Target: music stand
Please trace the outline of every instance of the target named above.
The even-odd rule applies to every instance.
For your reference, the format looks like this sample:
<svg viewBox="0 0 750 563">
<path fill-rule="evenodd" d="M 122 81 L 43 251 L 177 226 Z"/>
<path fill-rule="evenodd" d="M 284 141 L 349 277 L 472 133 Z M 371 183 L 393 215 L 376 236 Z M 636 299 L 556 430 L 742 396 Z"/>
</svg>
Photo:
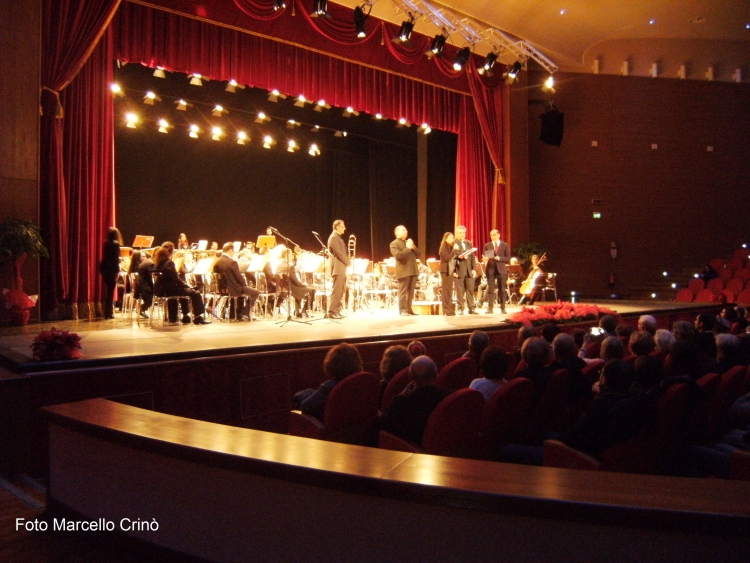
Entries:
<svg viewBox="0 0 750 563">
<path fill-rule="evenodd" d="M 257 240 L 256 247 L 259 253 L 261 248 L 267 251 L 271 248 L 277 247 L 276 238 L 274 235 L 260 235 Z"/>
<path fill-rule="evenodd" d="M 135 248 L 150 248 L 152 245 L 155 236 L 140 235 L 136 235 L 133 242 L 132 247 Z"/>
</svg>

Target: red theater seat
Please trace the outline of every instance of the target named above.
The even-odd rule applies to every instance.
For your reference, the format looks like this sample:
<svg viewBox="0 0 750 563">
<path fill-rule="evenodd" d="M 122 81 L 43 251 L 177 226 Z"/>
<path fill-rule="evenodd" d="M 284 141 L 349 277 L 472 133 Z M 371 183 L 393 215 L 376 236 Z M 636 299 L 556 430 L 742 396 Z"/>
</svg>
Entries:
<svg viewBox="0 0 750 563">
<path fill-rule="evenodd" d="M 443 390 L 452 391 L 465 388 L 469 386 L 472 380 L 476 378 L 478 374 L 478 368 L 477 364 L 473 359 L 462 357 L 452 361 L 443 368 L 437 375 L 437 387 Z"/>
<path fill-rule="evenodd" d="M 715 295 L 710 289 L 703 289 L 697 293 L 695 298 L 695 302 L 706 303 L 713 303 Z"/>
<path fill-rule="evenodd" d="M 740 304 L 746 304 L 744 305 L 750 304 L 750 288 L 749 288 L 740 292 L 737 297 L 736 301 Z"/>
<path fill-rule="evenodd" d="M 485 406 L 484 398 L 480 392 L 473 389 L 459 389 L 441 401 L 430 416 L 427 422 L 423 436 L 422 445 L 425 451 L 430 454 L 446 456 L 472 458 L 479 457 L 479 430 L 482 413 Z"/>
<path fill-rule="evenodd" d="M 728 280 L 726 285 L 726 289 L 732 291 L 736 297 L 744 288 L 744 283 L 741 279 L 737 278 L 733 278 Z"/>
<path fill-rule="evenodd" d="M 724 289 L 725 281 L 721 278 L 714 278 L 709 281 L 706 289 L 711 290 L 715 294 L 720 293 Z"/>
<path fill-rule="evenodd" d="M 688 288 L 684 288 L 679 290 L 675 298 L 675 302 L 692 302 L 694 297 L 694 293 Z"/>
<path fill-rule="evenodd" d="M 558 440 L 547 440 L 543 442 L 543 459 L 544 466 L 570 469 L 589 470 L 598 471 L 601 467 L 601 463 L 595 458 L 585 453 L 570 447 Z"/>
<path fill-rule="evenodd" d="M 521 442 L 528 424 L 534 391 L 533 383 L 527 378 L 516 378 L 509 381 L 496 391 L 483 408 L 480 430 L 480 438 L 482 446 L 482 457 L 489 459 L 496 459 L 500 448 L 505 444 Z"/>
<path fill-rule="evenodd" d="M 408 366 L 393 376 L 386 387 L 381 402 L 380 408 L 381 412 L 385 412 L 394 397 L 402 392 L 408 385 L 412 379 Z"/>
<path fill-rule="evenodd" d="M 705 288 L 705 283 L 701 278 L 697 278 L 697 277 L 690 280 L 687 287 L 692 291 L 694 295 Z"/>
</svg>

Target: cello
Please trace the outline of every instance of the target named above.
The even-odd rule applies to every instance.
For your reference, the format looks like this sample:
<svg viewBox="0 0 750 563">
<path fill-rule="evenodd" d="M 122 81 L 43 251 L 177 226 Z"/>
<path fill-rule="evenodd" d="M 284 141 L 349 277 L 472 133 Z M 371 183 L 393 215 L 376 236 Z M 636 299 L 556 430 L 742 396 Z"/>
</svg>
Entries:
<svg viewBox="0 0 750 563">
<path fill-rule="evenodd" d="M 534 263 L 527 277 L 521 285 L 519 291 L 523 296 L 529 296 L 535 292 L 538 278 L 544 274 L 539 265 L 543 263 L 546 259 L 546 251 L 537 261 L 535 265 Z"/>
</svg>

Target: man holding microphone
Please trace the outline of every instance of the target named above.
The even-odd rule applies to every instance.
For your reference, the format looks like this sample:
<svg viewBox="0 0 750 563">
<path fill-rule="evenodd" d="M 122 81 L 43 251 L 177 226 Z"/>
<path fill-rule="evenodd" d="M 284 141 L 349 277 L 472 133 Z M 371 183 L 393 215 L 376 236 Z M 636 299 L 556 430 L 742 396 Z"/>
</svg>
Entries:
<svg viewBox="0 0 750 563">
<path fill-rule="evenodd" d="M 394 233 L 396 238 L 390 245 L 391 253 L 396 261 L 395 272 L 399 285 L 398 292 L 399 312 L 401 316 L 416 315 L 412 308 L 412 303 L 418 279 L 418 274 L 417 259 L 420 255 L 418 249 L 411 238 L 408 238 L 408 232 L 405 226 L 400 225 L 395 228 Z"/>
</svg>

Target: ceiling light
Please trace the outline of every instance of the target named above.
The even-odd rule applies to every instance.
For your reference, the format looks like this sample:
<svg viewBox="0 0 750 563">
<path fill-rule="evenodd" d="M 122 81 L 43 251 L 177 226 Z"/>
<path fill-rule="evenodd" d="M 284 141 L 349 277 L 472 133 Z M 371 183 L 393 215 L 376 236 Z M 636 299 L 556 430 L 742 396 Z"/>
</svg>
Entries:
<svg viewBox="0 0 750 563">
<path fill-rule="evenodd" d="M 277 89 L 272 89 L 274 90 L 270 91 L 268 97 L 268 101 L 273 102 L 277 102 L 279 98 L 284 99 L 286 99 L 286 95 L 280 93 Z"/>
<path fill-rule="evenodd" d="M 270 149 L 276 144 L 276 142 L 270 135 L 266 135 L 263 139 L 263 148 Z"/>
<path fill-rule="evenodd" d="M 309 102 L 304 95 L 300 94 L 296 99 L 295 103 L 293 104 L 297 107 L 304 107 L 305 103 Z"/>
<path fill-rule="evenodd" d="M 255 120 L 256 123 L 263 123 L 267 121 L 270 121 L 271 118 L 267 116 L 264 112 L 258 112 L 257 117 Z"/>
<path fill-rule="evenodd" d="M 125 114 L 126 127 L 135 129 L 136 128 L 139 121 L 138 117 L 135 113 L 129 112 Z"/>
<path fill-rule="evenodd" d="M 162 118 L 163 119 L 159 119 L 158 124 L 158 131 L 161 133 L 168 133 L 170 128 L 172 127 L 167 120 Z"/>
<path fill-rule="evenodd" d="M 173 103 L 177 104 L 176 105 L 176 109 L 180 111 L 186 111 L 187 107 L 192 107 L 193 104 L 188 104 L 185 100 L 181 99 Z"/>
<path fill-rule="evenodd" d="M 315 111 L 320 112 L 325 108 L 325 109 L 329 109 L 332 107 L 331 106 L 321 99 L 316 104 L 314 108 Z"/>
<path fill-rule="evenodd" d="M 157 66 L 153 73 L 154 78 L 155 77 L 162 78 L 166 78 L 165 72 L 163 67 L 159 66 Z"/>
<path fill-rule="evenodd" d="M 293 140 L 289 139 L 287 147 L 287 152 L 295 152 L 299 149 L 299 145 Z"/>
<path fill-rule="evenodd" d="M 344 111 L 342 115 L 345 117 L 350 117 L 351 115 L 358 116 L 359 116 L 359 112 L 355 111 L 351 106 L 348 106 Z"/>
<path fill-rule="evenodd" d="M 365 25 L 370 12 L 365 13 L 364 8 L 368 6 L 371 10 L 371 4 L 364 4 L 361 6 L 357 6 L 354 10 L 353 18 L 358 38 L 366 38 L 366 32 Z"/>
<path fill-rule="evenodd" d="M 287 121 L 287 123 L 286 127 L 290 129 L 293 129 L 300 126 L 300 123 L 292 119 L 291 119 Z"/>
<path fill-rule="evenodd" d="M 383 115 L 381 113 L 377 113 L 373 115 L 374 119 L 378 119 L 379 120 L 383 118 Z"/>
<path fill-rule="evenodd" d="M 391 40 L 395 42 L 406 43 L 408 44 L 410 38 L 415 24 L 413 16 L 410 14 L 408 20 L 404 20 L 402 23 L 397 36 Z"/>
<path fill-rule="evenodd" d="M 238 131 L 237 136 L 237 144 L 244 145 L 245 145 L 248 140 L 249 142 L 249 138 L 247 134 L 243 131 Z"/>
<path fill-rule="evenodd" d="M 189 136 L 192 138 L 198 138 L 198 135 L 200 131 L 200 129 L 197 125 L 193 124 L 191 124 L 189 128 Z"/>
<path fill-rule="evenodd" d="M 482 66 L 478 70 L 479 74 L 482 75 L 486 74 L 491 77 L 493 74 L 492 70 L 498 58 L 498 54 L 496 51 L 492 51 L 487 54 L 484 62 Z"/>
<path fill-rule="evenodd" d="M 439 34 L 435 35 L 431 42 L 430 48 L 425 54 L 430 58 L 435 55 L 439 55 L 442 51 L 446 42 L 447 38 L 446 34 Z"/>
<path fill-rule="evenodd" d="M 523 67 L 523 63 L 519 60 L 515 61 L 517 62 L 514 62 L 507 74 L 508 78 L 514 80 Z"/>
<path fill-rule="evenodd" d="M 402 117 L 398 121 L 396 127 L 399 128 L 407 127 L 411 127 L 411 123 L 406 120 L 406 119 Z"/>
<path fill-rule="evenodd" d="M 154 105 L 154 101 L 161 101 L 162 99 L 152 91 L 147 91 L 145 95 L 144 96 L 143 103 L 149 105 Z"/>
<path fill-rule="evenodd" d="M 224 90 L 231 93 L 235 93 L 237 88 L 244 89 L 246 85 L 239 84 L 236 80 L 232 79 L 233 80 L 230 80 Z"/>
<path fill-rule="evenodd" d="M 198 86 L 202 86 L 203 84 L 203 80 L 209 81 L 207 80 L 209 79 L 202 77 L 202 75 L 197 73 L 194 73 L 187 76 L 190 78 L 190 84 L 193 85 Z"/>
<path fill-rule="evenodd" d="M 223 106 L 217 104 L 212 111 L 212 115 L 216 117 L 222 117 L 223 114 L 229 114 L 228 110 L 224 109 Z"/>
<path fill-rule="evenodd" d="M 311 129 L 312 132 L 318 132 L 320 130 L 320 126 L 318 125 L 314 125 Z"/>
<path fill-rule="evenodd" d="M 347 136 L 347 132 L 345 131 L 341 131 L 337 130 L 334 134 L 335 137 L 345 137 Z"/>
<path fill-rule="evenodd" d="M 286 8 L 286 1 L 284 0 L 274 0 L 274 11 L 278 11 L 278 10 Z"/>
<path fill-rule="evenodd" d="M 212 139 L 216 141 L 219 141 L 224 134 L 224 133 L 221 127 L 215 126 L 213 127 L 212 128 Z"/>
<path fill-rule="evenodd" d="M 330 18 L 330 17 L 327 13 L 327 0 L 314 0 L 313 5 L 313 12 L 311 13 L 311 17 Z"/>
<path fill-rule="evenodd" d="M 312 143 L 310 146 L 308 152 L 311 156 L 318 156 L 320 155 L 320 151 L 317 145 L 317 144 Z"/>
<path fill-rule="evenodd" d="M 121 97 L 125 95 L 123 90 L 122 89 L 119 84 L 115 83 L 111 83 L 110 85 L 110 89 L 114 96 L 115 95 Z"/>
<path fill-rule="evenodd" d="M 424 133 L 425 135 L 430 133 L 432 129 L 431 128 L 427 123 L 423 123 L 418 129 L 418 131 Z"/>
<path fill-rule="evenodd" d="M 458 54 L 453 64 L 453 69 L 460 72 L 468 61 L 471 54 L 471 50 L 468 46 L 461 49 Z"/>
</svg>

